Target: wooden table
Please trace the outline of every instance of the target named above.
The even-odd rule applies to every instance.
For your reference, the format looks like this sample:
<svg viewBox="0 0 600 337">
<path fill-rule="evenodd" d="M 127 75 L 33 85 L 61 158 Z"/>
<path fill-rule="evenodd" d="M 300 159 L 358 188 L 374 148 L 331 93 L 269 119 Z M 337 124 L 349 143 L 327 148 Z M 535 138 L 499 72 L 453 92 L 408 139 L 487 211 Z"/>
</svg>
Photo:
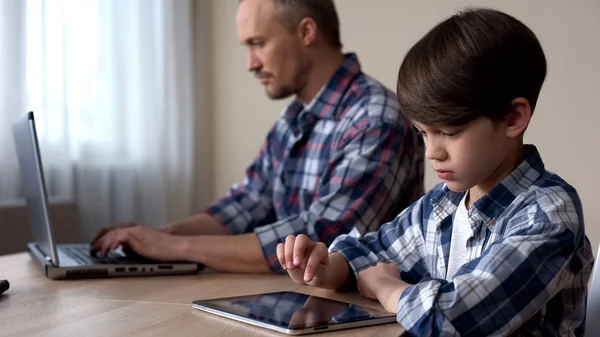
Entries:
<svg viewBox="0 0 600 337">
<path fill-rule="evenodd" d="M 11 287 L 4 295 L 0 295 L 0 336 L 129 336 L 217 336 L 281 336 L 285 335 L 199 311 L 191 307 L 192 300 L 287 290 L 331 298 L 381 309 L 380 305 L 355 293 L 340 293 L 296 285 L 285 275 L 267 275 L 229 274 L 206 271 L 193 275 L 51 281 L 45 277 L 27 253 L 0 256 L 0 278 L 9 280 Z M 379 326 L 317 334 L 316 336 L 400 336 L 404 330 L 399 324 L 388 324 Z"/>
</svg>

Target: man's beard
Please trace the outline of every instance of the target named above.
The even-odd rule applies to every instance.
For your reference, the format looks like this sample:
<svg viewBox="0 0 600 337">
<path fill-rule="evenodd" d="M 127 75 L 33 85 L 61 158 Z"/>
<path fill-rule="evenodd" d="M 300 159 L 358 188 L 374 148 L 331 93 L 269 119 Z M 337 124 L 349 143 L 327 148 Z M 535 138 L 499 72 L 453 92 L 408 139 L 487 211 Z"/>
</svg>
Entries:
<svg viewBox="0 0 600 337">
<path fill-rule="evenodd" d="M 302 64 L 301 62 L 297 62 L 294 68 L 294 75 L 292 85 L 284 85 L 276 83 L 272 83 L 272 87 L 265 87 L 266 95 L 271 99 L 275 100 L 284 99 L 297 94 L 306 86 L 306 73 L 307 75 L 311 67 L 307 64 Z"/>
<path fill-rule="evenodd" d="M 289 97 L 297 93 L 299 90 L 295 89 L 294 87 L 283 85 L 274 84 L 273 87 L 266 87 L 265 90 L 266 93 L 269 98 L 275 100 L 284 99 Z"/>
</svg>

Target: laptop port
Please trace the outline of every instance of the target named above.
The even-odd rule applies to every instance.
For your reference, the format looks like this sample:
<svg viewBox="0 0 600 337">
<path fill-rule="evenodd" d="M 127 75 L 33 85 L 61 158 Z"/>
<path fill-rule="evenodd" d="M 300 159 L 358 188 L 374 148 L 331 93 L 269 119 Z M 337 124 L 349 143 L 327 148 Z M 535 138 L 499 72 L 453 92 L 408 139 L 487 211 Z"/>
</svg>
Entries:
<svg viewBox="0 0 600 337">
<path fill-rule="evenodd" d="M 118 267 L 114 269 L 116 270 L 114 271 L 119 272 L 125 272 L 125 268 L 123 267 Z"/>
<path fill-rule="evenodd" d="M 173 269 L 173 266 L 171 265 L 160 265 L 159 264 L 158 269 L 167 270 Z"/>
<path fill-rule="evenodd" d="M 129 270 L 131 272 L 135 272 L 139 269 L 136 267 L 130 267 Z"/>
</svg>

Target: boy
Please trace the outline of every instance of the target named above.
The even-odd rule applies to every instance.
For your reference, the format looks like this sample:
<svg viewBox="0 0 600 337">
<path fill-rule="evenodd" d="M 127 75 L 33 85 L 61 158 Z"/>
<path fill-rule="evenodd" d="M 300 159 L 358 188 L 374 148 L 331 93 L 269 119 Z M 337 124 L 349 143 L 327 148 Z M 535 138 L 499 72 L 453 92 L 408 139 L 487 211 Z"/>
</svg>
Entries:
<svg viewBox="0 0 600 337">
<path fill-rule="evenodd" d="M 546 171 L 537 149 L 531 145 L 523 145 L 523 134 L 527 128 L 546 74 L 546 60 L 539 42 L 533 32 L 517 19 L 495 10 L 473 9 L 453 16 L 437 25 L 415 44 L 407 54 L 399 70 L 397 92 L 403 111 L 424 136 L 427 157 L 443 182 L 380 229 L 361 238 L 342 235 L 333 242 L 328 252 L 324 244 L 311 242 L 306 236 L 290 236 L 278 248 L 278 258 L 296 283 L 339 290 L 355 283 L 364 296 L 378 300 L 386 310 L 397 313 L 397 320 L 411 334 L 421 336 L 476 336 L 499 335 L 582 336 L 584 331 L 587 290 L 593 259 L 589 242 L 585 234 L 581 202 L 575 189 L 555 174 Z"/>
</svg>

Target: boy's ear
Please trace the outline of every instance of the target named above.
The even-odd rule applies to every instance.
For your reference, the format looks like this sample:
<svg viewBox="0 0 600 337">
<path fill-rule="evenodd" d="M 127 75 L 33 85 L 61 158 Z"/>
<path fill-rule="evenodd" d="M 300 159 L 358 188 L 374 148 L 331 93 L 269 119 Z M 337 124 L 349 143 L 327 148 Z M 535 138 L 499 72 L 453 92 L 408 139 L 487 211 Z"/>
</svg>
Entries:
<svg viewBox="0 0 600 337">
<path fill-rule="evenodd" d="M 510 112 L 506 115 L 506 133 L 507 137 L 512 138 L 517 138 L 521 137 L 526 130 L 529 125 L 531 118 L 532 114 L 531 107 L 527 99 L 520 97 L 514 99 L 511 103 L 511 108 Z"/>
</svg>

